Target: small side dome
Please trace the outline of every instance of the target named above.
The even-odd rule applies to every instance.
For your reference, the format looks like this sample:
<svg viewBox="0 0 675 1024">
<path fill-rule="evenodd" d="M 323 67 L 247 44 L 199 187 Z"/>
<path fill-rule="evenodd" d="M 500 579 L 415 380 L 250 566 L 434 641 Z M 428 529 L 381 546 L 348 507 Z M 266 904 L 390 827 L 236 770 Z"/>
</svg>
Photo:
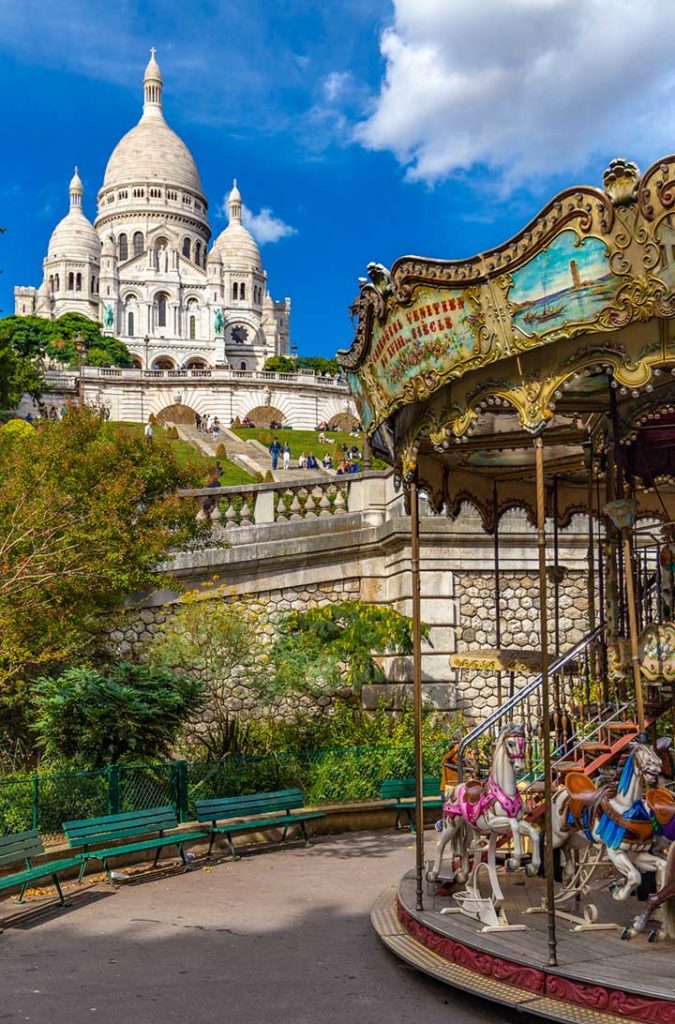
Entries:
<svg viewBox="0 0 675 1024">
<path fill-rule="evenodd" d="M 262 262 L 259 249 L 252 235 L 242 224 L 242 198 L 235 179 L 228 199 L 229 221 L 228 227 L 223 230 L 214 243 L 212 253 L 217 253 L 221 256 L 224 266 L 239 270 L 262 270 Z"/>
<path fill-rule="evenodd" d="M 48 248 L 48 259 L 100 259 L 101 245 L 99 237 L 90 221 L 83 215 L 82 208 L 83 187 L 77 169 L 69 185 L 70 203 L 70 210 L 57 226 L 51 236 Z"/>
</svg>

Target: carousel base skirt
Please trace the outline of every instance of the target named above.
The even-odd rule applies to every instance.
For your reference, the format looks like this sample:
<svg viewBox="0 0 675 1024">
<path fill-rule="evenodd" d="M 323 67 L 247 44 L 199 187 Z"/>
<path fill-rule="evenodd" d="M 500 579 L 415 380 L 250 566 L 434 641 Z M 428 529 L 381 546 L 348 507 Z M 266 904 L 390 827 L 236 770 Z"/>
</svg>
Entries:
<svg viewBox="0 0 675 1024">
<path fill-rule="evenodd" d="M 375 903 L 371 916 L 373 927 L 386 946 L 402 960 L 446 984 L 486 999 L 553 1020 L 583 1024 L 675 1024 L 675 940 L 648 943 L 646 933 L 628 942 L 621 940 L 621 929 L 573 932 L 573 922 L 557 919 L 557 967 L 548 966 L 546 913 L 525 914 L 526 908 L 539 905 L 544 894 L 544 883 L 540 878 L 524 879 L 520 872 L 501 879 L 510 924 L 524 924 L 525 930 L 482 933 L 480 923 L 462 914 L 441 915 L 441 909 L 456 905 L 441 883 L 431 884 L 424 899 L 425 911 L 416 911 L 414 871 L 409 871 L 397 886 L 388 887 Z M 601 922 L 623 925 L 644 906 L 633 899 L 622 905 L 604 892 L 595 898 Z"/>
</svg>

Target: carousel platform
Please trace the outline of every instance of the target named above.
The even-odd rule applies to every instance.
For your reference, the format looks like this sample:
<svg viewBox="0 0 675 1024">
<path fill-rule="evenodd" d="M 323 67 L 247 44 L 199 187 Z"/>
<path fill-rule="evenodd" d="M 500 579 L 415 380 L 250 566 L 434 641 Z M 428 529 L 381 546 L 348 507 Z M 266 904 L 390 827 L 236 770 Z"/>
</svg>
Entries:
<svg viewBox="0 0 675 1024">
<path fill-rule="evenodd" d="M 675 1024 L 675 939 L 650 944 L 645 933 L 629 942 L 621 940 L 621 929 L 573 932 L 571 922 L 557 919 L 558 967 L 547 966 L 547 921 L 545 913 L 526 913 L 528 907 L 539 907 L 544 895 L 543 879 L 525 879 L 521 873 L 500 877 L 510 924 L 524 925 L 525 931 L 482 932 L 480 923 L 462 914 L 441 915 L 440 910 L 457 905 L 441 883 L 429 884 L 423 913 L 416 910 L 414 871 L 409 871 L 397 885 L 385 890 L 372 909 L 371 920 L 376 932 L 387 947 L 402 960 L 450 986 L 468 991 L 485 999 L 549 1019 L 582 1024 L 626 1024 Z M 599 922 L 623 926 L 636 910 L 635 900 L 624 906 L 604 893 L 594 895 Z"/>
</svg>

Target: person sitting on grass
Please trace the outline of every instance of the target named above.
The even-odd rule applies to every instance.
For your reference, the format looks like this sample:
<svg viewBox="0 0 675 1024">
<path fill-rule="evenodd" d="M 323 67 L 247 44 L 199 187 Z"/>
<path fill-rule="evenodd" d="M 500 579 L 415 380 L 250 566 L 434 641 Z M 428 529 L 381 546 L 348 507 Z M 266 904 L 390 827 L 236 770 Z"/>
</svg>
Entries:
<svg viewBox="0 0 675 1024">
<path fill-rule="evenodd" d="M 308 459 L 307 453 L 303 451 L 299 457 L 298 462 L 299 468 L 303 470 L 307 469 L 307 465 Z"/>
</svg>

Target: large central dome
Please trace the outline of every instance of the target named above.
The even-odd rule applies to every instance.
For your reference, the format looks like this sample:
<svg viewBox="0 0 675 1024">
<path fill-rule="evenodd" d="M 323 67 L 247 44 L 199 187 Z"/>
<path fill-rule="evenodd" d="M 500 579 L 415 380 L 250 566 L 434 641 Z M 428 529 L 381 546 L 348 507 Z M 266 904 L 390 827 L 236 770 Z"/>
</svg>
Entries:
<svg viewBox="0 0 675 1024">
<path fill-rule="evenodd" d="M 202 194 L 202 187 L 198 171 L 191 154 L 179 136 L 169 127 L 164 119 L 155 117 L 145 117 L 122 138 L 113 151 L 106 167 L 103 188 L 115 187 L 141 182 L 156 182 L 188 189 L 198 194 Z"/>
<path fill-rule="evenodd" d="M 139 123 L 120 140 L 109 158 L 104 177 L 103 190 L 136 184 L 154 183 L 185 189 L 202 196 L 202 186 L 198 170 L 191 154 L 186 145 L 165 121 L 162 109 L 162 79 L 160 70 L 153 54 L 144 74 L 144 102 L 143 113 Z"/>
</svg>

